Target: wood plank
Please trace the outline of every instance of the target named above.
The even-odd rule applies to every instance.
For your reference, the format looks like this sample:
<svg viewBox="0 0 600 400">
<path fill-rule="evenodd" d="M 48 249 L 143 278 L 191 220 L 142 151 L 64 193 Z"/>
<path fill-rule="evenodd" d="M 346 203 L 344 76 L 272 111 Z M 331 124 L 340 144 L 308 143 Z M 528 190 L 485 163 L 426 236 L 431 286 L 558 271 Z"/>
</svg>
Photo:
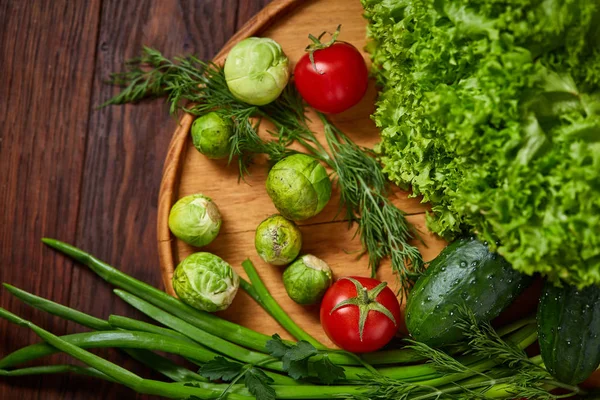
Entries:
<svg viewBox="0 0 600 400">
<path fill-rule="evenodd" d="M 90 134 L 84 171 L 82 204 L 77 232 L 77 245 L 120 268 L 126 272 L 160 288 L 161 280 L 155 243 L 157 197 L 166 150 L 177 121 L 169 116 L 163 101 L 152 101 L 133 106 L 108 107 L 91 114 Z M 211 59 L 237 28 L 237 21 L 244 21 L 268 2 L 264 0 L 249 2 L 252 6 L 237 8 L 240 2 L 231 0 L 199 0 L 183 2 L 154 0 L 127 2 L 116 0 L 105 0 L 102 12 L 102 24 L 99 36 L 99 52 L 95 68 L 99 77 L 94 82 L 93 104 L 100 104 L 118 92 L 100 81 L 111 72 L 121 70 L 125 60 L 138 55 L 143 45 L 154 47 L 169 57 L 193 52 L 203 59 Z M 74 306 L 105 318 L 111 313 L 140 316 L 111 293 L 110 287 L 84 270 L 76 269 L 71 288 Z M 91 394 L 92 398 L 130 398 L 131 391 L 116 385 L 106 384 Z M 110 352 L 110 359 L 141 375 L 159 378 L 126 356 Z M 137 398 L 152 398 L 138 395 Z"/>
<path fill-rule="evenodd" d="M 154 246 L 154 210 L 166 144 L 175 124 L 160 101 L 136 107 L 114 108 L 93 113 L 86 147 L 89 110 L 116 92 L 100 83 L 108 73 L 120 69 L 123 60 L 136 54 L 142 44 L 154 45 L 170 55 L 194 52 L 209 60 L 241 24 L 266 4 L 267 0 L 248 1 L 239 9 L 239 0 L 221 0 L 182 2 L 156 0 L 138 2 L 102 1 L 72 2 L 57 0 L 52 2 L 0 1 L 0 70 L 5 73 L 4 84 L 0 86 L 0 123 L 11 130 L 0 130 L 0 203 L 4 206 L 0 210 L 0 279 L 93 314 L 106 317 L 111 311 L 134 316 L 130 309 L 115 301 L 108 287 L 84 270 L 39 244 L 41 236 L 54 236 L 94 251 L 130 272 L 159 284 L 159 271 Z M 0 379 L 0 399 L 63 399 L 148 398 L 111 384 L 70 376 Z M 72 333 L 82 329 L 22 305 L 2 291 L 0 305 L 28 318 L 58 334 Z M 1 321 L 2 341 L 0 349 L 2 355 L 38 340 L 32 333 Z M 99 354 L 149 376 L 148 372 L 115 351 L 100 351 Z M 46 361 L 71 362 L 67 357 L 54 357 Z M 80 199 L 82 217 L 77 225 Z M 97 43 L 101 12 L 102 30 Z M 85 181 L 83 196 L 81 185 L 82 174 Z M 94 61 L 96 50 L 100 57 Z"/>
<path fill-rule="evenodd" d="M 39 239 L 44 236 L 56 236 L 71 241 L 75 240 L 75 234 L 88 121 L 99 15 L 100 1 L 75 2 L 57 0 L 50 2 L 16 1 L 0 1 L 0 70 L 3 74 L 3 82 L 0 86 L 0 205 L 0 280 L 64 303 L 69 301 L 72 264 L 43 247 Z M 33 377 L 14 379 L 0 379 L 0 399 L 65 399 L 73 395 L 72 380 L 67 377 Z M 58 334 L 80 331 L 76 326 L 32 309 L 13 298 L 5 291 L 1 291 L 0 306 L 19 314 Z M 33 333 L 2 320 L 0 324 L 2 335 L 0 351 L 2 355 L 39 340 Z M 48 362 L 67 361 L 68 357 L 52 357 Z M 79 380 L 79 387 L 88 384 L 89 380 Z"/>
</svg>

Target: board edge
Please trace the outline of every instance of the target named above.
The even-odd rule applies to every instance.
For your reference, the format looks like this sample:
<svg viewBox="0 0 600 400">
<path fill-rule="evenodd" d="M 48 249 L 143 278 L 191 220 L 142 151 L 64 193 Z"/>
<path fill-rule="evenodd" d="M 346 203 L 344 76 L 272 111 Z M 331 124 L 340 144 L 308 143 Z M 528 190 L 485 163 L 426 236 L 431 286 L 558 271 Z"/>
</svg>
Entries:
<svg viewBox="0 0 600 400">
<path fill-rule="evenodd" d="M 194 118 L 191 114 L 185 113 L 180 120 L 171 140 L 163 167 L 163 172 L 159 192 L 157 212 L 157 234 L 159 261 L 163 283 L 168 294 L 175 295 L 171 282 L 171 277 L 175 268 L 176 241 L 173 237 L 168 226 L 168 217 L 170 209 L 176 200 L 178 193 L 178 184 L 182 169 L 189 129 Z M 279 18 L 290 12 L 297 6 L 306 2 L 305 0 L 274 0 L 255 15 L 238 30 L 227 42 L 213 59 L 216 64 L 221 64 L 232 47 L 241 40 L 251 36 L 256 35 L 270 27 Z"/>
</svg>

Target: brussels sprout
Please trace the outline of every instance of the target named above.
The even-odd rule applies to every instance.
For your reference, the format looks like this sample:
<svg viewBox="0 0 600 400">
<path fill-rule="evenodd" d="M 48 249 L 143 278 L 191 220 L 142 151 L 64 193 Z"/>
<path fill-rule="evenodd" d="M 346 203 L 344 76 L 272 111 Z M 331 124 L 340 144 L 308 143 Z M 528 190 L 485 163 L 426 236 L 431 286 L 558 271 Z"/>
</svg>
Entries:
<svg viewBox="0 0 600 400">
<path fill-rule="evenodd" d="M 230 152 L 230 138 L 232 134 L 232 124 L 230 120 L 224 120 L 217 112 L 211 112 L 196 119 L 192 125 L 191 130 L 192 141 L 196 149 L 201 153 L 210 158 L 217 159 L 227 157 Z"/>
<path fill-rule="evenodd" d="M 240 42 L 230 50 L 224 65 L 224 73 L 229 90 L 238 99 L 253 105 L 264 105 L 270 103 L 278 97 L 287 84 L 289 77 L 288 59 L 277 42 L 268 38 L 250 37 Z"/>
<path fill-rule="evenodd" d="M 302 244 L 302 238 L 301 233 L 295 223 L 286 219 L 280 215 L 277 214 L 269 217 L 259 224 L 256 231 L 255 238 L 255 247 L 260 257 L 266 262 L 275 265 L 286 265 L 293 261 L 299 254 Z"/>
<path fill-rule="evenodd" d="M 306 219 L 314 216 L 322 210 L 330 199 L 332 187 L 327 171 L 318 161 L 311 157 L 303 154 L 295 154 L 284 159 L 275 164 L 269 173 L 266 184 L 267 191 L 275 206 L 284 217 L 297 221 Z"/>
<path fill-rule="evenodd" d="M 215 203 L 208 197 L 201 194 L 194 194 L 183 197 L 174 204 L 170 211 L 168 222 L 169 227 L 171 231 L 176 237 L 189 244 L 198 247 L 204 246 L 213 241 L 218 234 L 221 226 L 222 221 L 220 213 Z"/>
<path fill-rule="evenodd" d="M 289 266 L 283 273 L 283 282 L 289 297 L 297 303 L 304 305 L 315 304 L 320 301 L 332 282 L 332 272 L 329 266 L 322 260 L 312 255 L 304 255 Z"/>
<path fill-rule="evenodd" d="M 226 309 L 232 302 L 239 288 L 239 277 L 230 265 L 218 256 L 205 252 L 198 252 L 192 254 L 183 260 L 176 268 L 172 279 L 173 288 L 180 299 L 185 303 L 197 309 L 212 312 Z"/>
</svg>

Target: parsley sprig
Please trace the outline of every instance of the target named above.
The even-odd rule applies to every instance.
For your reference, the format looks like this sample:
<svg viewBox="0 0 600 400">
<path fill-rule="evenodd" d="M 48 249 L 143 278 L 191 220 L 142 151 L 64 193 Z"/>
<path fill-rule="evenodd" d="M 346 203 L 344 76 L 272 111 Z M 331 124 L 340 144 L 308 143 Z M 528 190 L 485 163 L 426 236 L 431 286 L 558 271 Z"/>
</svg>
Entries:
<svg viewBox="0 0 600 400">
<path fill-rule="evenodd" d="M 283 341 L 278 334 L 274 334 L 269 342 L 267 342 L 267 351 L 274 357 L 282 360 L 283 364 L 283 369 L 287 372 L 289 376 L 295 379 L 301 379 L 316 376 L 322 383 L 331 384 L 338 380 L 345 379 L 345 374 L 343 368 L 331 362 L 326 351 L 322 351 L 318 350 L 312 345 L 306 341 L 302 340 L 294 344 L 289 344 Z"/>
<path fill-rule="evenodd" d="M 268 376 L 257 366 L 250 364 L 244 364 L 237 362 L 228 360 L 221 356 L 217 356 L 212 360 L 205 364 L 199 369 L 198 373 L 202 376 L 213 381 L 220 380 L 229 383 L 218 398 L 223 399 L 231 389 L 233 385 L 243 378 L 245 386 L 251 394 L 255 396 L 257 400 L 275 400 L 275 390 L 270 386 L 274 381 Z"/>
</svg>

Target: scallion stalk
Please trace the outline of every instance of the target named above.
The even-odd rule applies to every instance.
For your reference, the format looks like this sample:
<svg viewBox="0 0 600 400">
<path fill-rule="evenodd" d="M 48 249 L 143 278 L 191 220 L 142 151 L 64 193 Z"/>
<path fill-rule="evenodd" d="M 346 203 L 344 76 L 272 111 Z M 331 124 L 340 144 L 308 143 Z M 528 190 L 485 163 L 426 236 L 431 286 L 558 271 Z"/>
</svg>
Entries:
<svg viewBox="0 0 600 400">
<path fill-rule="evenodd" d="M 44 238 L 42 242 L 87 266 L 104 280 L 115 286 L 133 294 L 162 309 L 207 332 L 244 347 L 262 352 L 266 351 L 265 345 L 271 338 L 267 335 L 262 334 L 237 324 L 224 320 L 213 314 L 195 309 L 164 292 L 134 278 L 101 261 L 89 254 L 71 245 L 54 239 Z"/>
</svg>

